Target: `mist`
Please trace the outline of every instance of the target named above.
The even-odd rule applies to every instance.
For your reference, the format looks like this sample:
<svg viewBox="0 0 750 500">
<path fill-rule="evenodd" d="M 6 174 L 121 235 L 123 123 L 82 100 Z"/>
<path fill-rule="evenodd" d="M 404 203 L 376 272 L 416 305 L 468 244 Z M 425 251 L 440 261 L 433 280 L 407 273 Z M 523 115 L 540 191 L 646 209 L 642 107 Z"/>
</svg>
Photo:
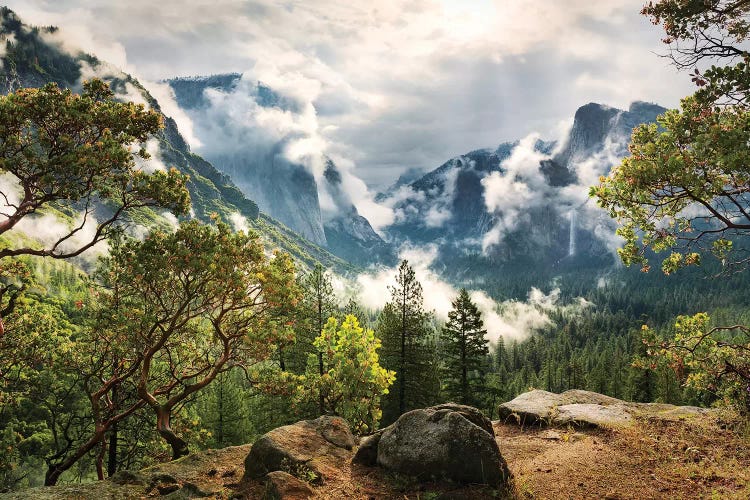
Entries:
<svg viewBox="0 0 750 500">
<path fill-rule="evenodd" d="M 501 337 L 506 341 L 523 341 L 536 332 L 553 324 L 551 317 L 553 313 L 561 313 L 567 316 L 579 315 L 586 309 L 595 305 L 581 297 L 565 304 L 560 297 L 560 289 L 555 287 L 546 293 L 537 288 L 531 288 L 525 301 L 517 300 L 496 301 L 482 290 L 467 290 L 472 300 L 480 310 L 489 341 L 494 344 Z M 443 279 L 430 267 L 437 257 L 437 246 L 431 245 L 423 248 L 407 247 L 402 248 L 399 257 L 408 261 L 422 287 L 425 311 L 433 312 L 441 322 L 447 321 L 452 305 L 460 290 Z M 350 280 L 335 277 L 335 289 L 342 302 L 351 297 L 370 310 L 381 310 L 390 299 L 389 286 L 394 286 L 398 271 L 397 267 L 379 269 L 363 273 Z"/>
</svg>

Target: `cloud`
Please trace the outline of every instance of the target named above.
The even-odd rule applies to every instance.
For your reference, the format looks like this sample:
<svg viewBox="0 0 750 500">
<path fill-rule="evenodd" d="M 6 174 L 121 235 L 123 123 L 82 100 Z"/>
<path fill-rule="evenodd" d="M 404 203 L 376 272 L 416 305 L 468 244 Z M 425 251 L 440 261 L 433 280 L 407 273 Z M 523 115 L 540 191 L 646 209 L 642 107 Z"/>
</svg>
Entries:
<svg viewBox="0 0 750 500">
<path fill-rule="evenodd" d="M 523 340 L 535 332 L 552 324 L 551 314 L 576 315 L 594 305 L 580 297 L 569 303 L 562 303 L 560 299 L 560 288 L 555 288 L 548 295 L 536 288 L 531 288 L 526 301 L 510 300 L 499 302 L 493 299 L 482 290 L 469 290 L 470 296 L 481 312 L 488 338 L 492 342 L 496 342 L 499 337 L 509 340 Z M 430 267 L 437 257 L 437 246 L 431 245 L 423 248 L 403 247 L 400 253 L 400 259 L 406 259 L 415 271 L 416 278 L 422 286 L 425 311 L 434 311 L 440 321 L 446 321 L 454 299 L 458 294 L 458 290 L 452 285 L 445 281 Z M 397 267 L 359 274 L 354 281 L 347 281 L 340 278 L 336 280 L 336 289 L 341 299 L 354 295 L 363 306 L 372 310 L 380 310 L 390 298 L 389 286 L 394 286 Z"/>
<path fill-rule="evenodd" d="M 233 212 L 230 216 L 230 221 L 236 231 L 244 231 L 246 234 L 249 230 L 249 223 L 246 217 L 238 212 Z"/>
<path fill-rule="evenodd" d="M 551 157 L 536 150 L 536 146 L 539 140 L 539 134 L 534 133 L 527 136 L 513 149 L 511 155 L 500 164 L 501 172 L 493 172 L 481 180 L 485 205 L 489 213 L 495 214 L 496 220 L 494 226 L 483 236 L 482 249 L 485 253 L 491 247 L 501 243 L 505 235 L 515 230 L 519 223 L 527 217 L 529 210 L 550 203 L 545 193 L 550 189 L 540 169 L 540 162 Z"/>
<path fill-rule="evenodd" d="M 58 24 L 63 43 L 84 47 L 116 65 L 149 81 L 175 76 L 251 70 L 255 76 L 281 92 L 312 103 L 317 113 L 318 133 L 325 141 L 329 155 L 351 159 L 356 166 L 351 173 L 371 185 L 382 188 L 410 167 L 432 168 L 447 158 L 537 130 L 545 136 L 584 102 L 599 101 L 622 107 L 639 98 L 671 105 L 691 90 L 689 78 L 679 75 L 652 51 L 662 51 L 660 31 L 640 15 L 632 0 L 615 0 L 606 2 L 538 0 L 461 2 L 448 0 L 395 0 L 388 3 L 320 1 L 314 2 L 265 0 L 201 2 L 162 0 L 158 6 L 144 0 L 93 3 L 80 0 L 11 0 L 7 3 L 24 18 L 41 25 Z M 303 153 L 316 145 L 299 143 Z M 180 123 L 184 133 L 190 136 L 187 126 Z"/>
</svg>

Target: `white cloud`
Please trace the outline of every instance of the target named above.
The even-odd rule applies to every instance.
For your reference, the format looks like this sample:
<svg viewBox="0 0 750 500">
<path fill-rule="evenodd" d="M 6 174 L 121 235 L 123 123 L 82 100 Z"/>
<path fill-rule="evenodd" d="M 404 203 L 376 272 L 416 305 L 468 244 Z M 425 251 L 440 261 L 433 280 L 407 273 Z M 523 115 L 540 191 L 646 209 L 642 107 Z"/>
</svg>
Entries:
<svg viewBox="0 0 750 500">
<path fill-rule="evenodd" d="M 58 24 L 64 28 L 58 33 L 66 45 L 88 48 L 118 67 L 151 81 L 173 76 L 248 70 L 281 92 L 312 103 L 316 109 L 319 135 L 325 140 L 329 154 L 351 159 L 357 165 L 353 173 L 370 184 L 385 185 L 409 167 L 431 168 L 450 156 L 539 130 L 546 134 L 584 102 L 601 101 L 622 107 L 638 98 L 672 105 L 691 89 L 689 78 L 676 75 L 666 62 L 651 53 L 662 50 L 660 30 L 638 14 L 639 6 L 631 0 L 614 0 L 605 2 L 538 0 L 460 2 L 456 0 L 395 0 L 387 3 L 322 1 L 220 0 L 211 3 L 162 0 L 157 7 L 146 1 L 93 3 L 80 0 L 11 0 L 7 3 L 24 18 L 41 25 Z M 300 155 L 319 146 L 313 139 L 311 144 L 298 143 Z M 189 126 L 179 123 L 191 144 Z M 164 111 L 180 122 L 172 110 Z"/>
<path fill-rule="evenodd" d="M 249 230 L 249 224 L 247 218 L 242 215 L 238 212 L 233 212 L 230 216 L 230 221 L 236 231 L 243 231 L 247 233 Z"/>
</svg>

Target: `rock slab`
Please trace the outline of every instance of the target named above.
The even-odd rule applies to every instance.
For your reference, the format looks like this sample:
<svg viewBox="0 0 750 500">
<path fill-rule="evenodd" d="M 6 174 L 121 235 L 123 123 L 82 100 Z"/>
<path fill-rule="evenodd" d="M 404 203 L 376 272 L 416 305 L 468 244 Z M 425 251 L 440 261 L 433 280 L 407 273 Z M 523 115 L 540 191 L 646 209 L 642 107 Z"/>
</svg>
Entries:
<svg viewBox="0 0 750 500">
<path fill-rule="evenodd" d="M 633 423 L 635 417 L 653 418 L 664 420 L 675 420 L 694 417 L 711 410 L 694 407 L 652 403 L 632 403 L 593 392 L 581 390 L 571 390 L 558 394 L 540 390 L 533 390 L 522 394 L 514 399 L 499 406 L 500 420 L 513 421 L 521 425 L 528 425 L 532 424 L 558 426 L 574 425 L 581 427 L 627 427 Z"/>
</svg>

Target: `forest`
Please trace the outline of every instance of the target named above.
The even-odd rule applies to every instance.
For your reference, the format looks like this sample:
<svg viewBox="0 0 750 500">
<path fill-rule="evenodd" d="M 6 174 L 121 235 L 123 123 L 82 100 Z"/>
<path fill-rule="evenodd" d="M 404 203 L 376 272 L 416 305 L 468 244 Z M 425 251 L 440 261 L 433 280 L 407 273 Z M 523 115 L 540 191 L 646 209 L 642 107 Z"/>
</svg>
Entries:
<svg viewBox="0 0 750 500">
<path fill-rule="evenodd" d="M 304 249 L 292 256 L 251 226 L 239 231 L 219 212 L 190 216 L 197 197 L 190 176 L 176 168 L 147 170 L 140 163 L 151 158 L 145 143 L 171 126 L 159 110 L 117 99 L 109 83 L 91 78 L 76 93 L 57 81 L 0 95 L 0 179 L 6 212 L 0 222 L 0 479 L 0 493 L 59 483 L 90 482 L 205 450 L 245 444 L 280 426 L 326 414 L 344 417 L 357 436 L 372 434 L 411 410 L 449 401 L 478 408 L 491 420 L 498 418 L 498 405 L 534 388 L 557 393 L 579 388 L 630 401 L 733 408 L 745 420 L 750 407 L 749 323 L 750 279 L 747 256 L 750 122 L 748 91 L 750 56 L 741 46 L 750 31 L 747 2 L 660 2 L 645 5 L 643 13 L 665 28 L 669 43 L 688 43 L 670 54 L 683 70 L 706 58 L 727 63 L 691 73 L 698 90 L 677 108 L 634 130 L 628 156 L 590 190 L 590 198 L 618 222 L 620 264 L 608 269 L 566 269 L 549 285 L 567 303 L 579 299 L 586 307 L 545 309 L 549 321 L 519 337 L 488 341 L 486 320 L 466 287 L 456 291 L 446 320 L 426 307 L 424 289 L 411 262 L 403 259 L 393 274 L 385 307 L 369 310 L 356 294 L 341 295 L 334 284 L 339 269 L 321 264 Z M 544 275 L 541 270 L 498 267 L 481 289 L 496 301 L 517 299 Z M 702 30 L 709 24 L 739 45 L 718 42 Z M 161 223 L 145 228 L 137 222 L 157 219 Z M 257 214 L 258 207 L 231 190 Z"/>
</svg>

